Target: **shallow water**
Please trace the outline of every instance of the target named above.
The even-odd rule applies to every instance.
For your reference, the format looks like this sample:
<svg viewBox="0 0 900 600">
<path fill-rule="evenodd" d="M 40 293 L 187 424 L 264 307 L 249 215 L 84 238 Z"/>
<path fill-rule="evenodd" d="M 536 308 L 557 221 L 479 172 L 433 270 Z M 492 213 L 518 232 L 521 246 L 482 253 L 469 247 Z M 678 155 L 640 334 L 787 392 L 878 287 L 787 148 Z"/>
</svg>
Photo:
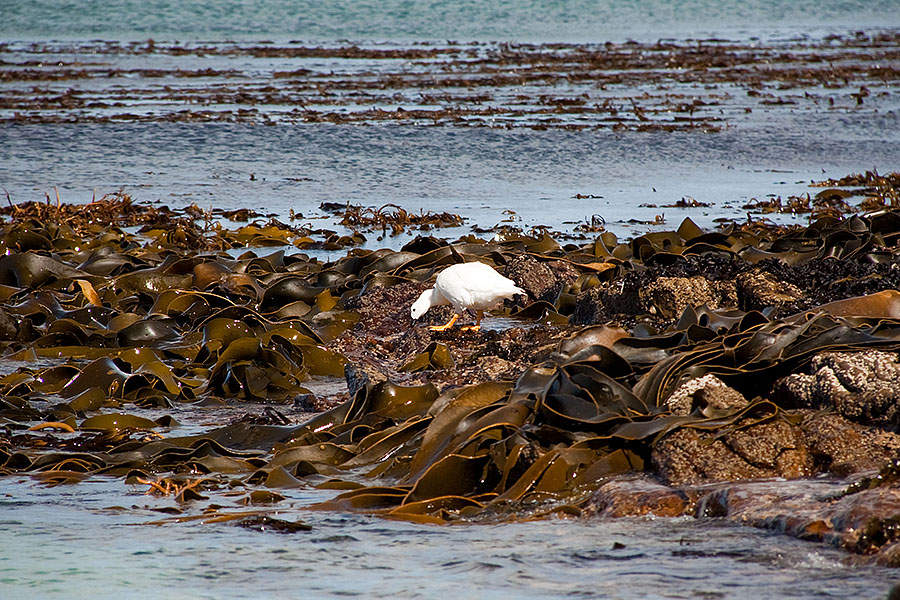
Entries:
<svg viewBox="0 0 900 600">
<path fill-rule="evenodd" d="M 82 202 L 122 188 L 139 201 L 160 201 L 177 208 L 193 203 L 227 209 L 250 207 L 286 218 L 290 210 L 303 214 L 314 227 L 335 227 L 318 208 L 322 202 L 348 202 L 376 207 L 392 202 L 410 211 L 451 211 L 467 217 L 466 227 L 439 232 L 452 238 L 469 232 L 470 226 L 516 225 L 526 229 L 543 225 L 562 232 L 598 214 L 605 219 L 610 230 L 627 237 L 652 229 L 644 224 L 630 225 L 628 219 L 650 220 L 664 214 L 666 228 L 674 228 L 687 216 L 708 229 L 715 218 L 746 219 L 742 206 L 752 198 L 817 192 L 808 182 L 876 168 L 886 172 L 895 168 L 900 151 L 900 128 L 897 115 L 860 118 L 845 114 L 795 118 L 796 129 L 743 127 L 714 134 L 582 132 L 478 129 L 423 129 L 411 127 L 278 126 L 270 127 L 236 124 L 146 124 L 14 125 L 0 128 L 0 180 L 14 201 L 39 200 L 56 185 L 63 201 Z M 708 209 L 652 208 L 640 204 L 668 205 L 685 197 L 712 204 Z M 370 246 L 396 245 L 408 238 L 379 240 L 370 234 Z M 783 221 L 805 223 L 807 216 L 782 215 Z M 574 198 L 577 194 L 602 198 Z"/>
<path fill-rule="evenodd" d="M 303 490 L 290 492 L 277 517 L 311 524 L 312 531 L 290 534 L 249 531 L 230 524 L 172 523 L 161 526 L 149 524 L 167 517 L 150 509 L 175 504 L 169 499 L 153 499 L 136 487 L 123 491 L 120 481 L 91 480 L 74 486 L 44 488 L 26 478 L 0 479 L 0 594 L 8 598 L 236 598 L 293 597 L 434 598 L 445 594 L 456 598 L 883 598 L 895 579 L 893 570 L 870 567 L 847 567 L 839 550 L 710 520 L 676 519 L 624 519 L 613 521 L 554 520 L 510 524 L 436 527 L 381 520 L 367 516 L 306 511 L 301 507 L 324 497 L 322 492 Z"/>
</svg>

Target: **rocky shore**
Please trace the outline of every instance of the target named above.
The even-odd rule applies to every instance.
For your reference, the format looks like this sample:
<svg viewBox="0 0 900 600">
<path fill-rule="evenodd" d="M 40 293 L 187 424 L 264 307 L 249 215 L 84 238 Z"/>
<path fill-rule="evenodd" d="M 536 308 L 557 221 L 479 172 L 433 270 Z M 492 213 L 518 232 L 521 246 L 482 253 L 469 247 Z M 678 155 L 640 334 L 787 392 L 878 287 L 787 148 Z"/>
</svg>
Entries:
<svg viewBox="0 0 900 600">
<path fill-rule="evenodd" d="M 241 522 L 270 516 L 289 487 L 312 486 L 336 491 L 318 510 L 357 510 L 424 523 L 480 522 L 557 516 L 605 518 L 648 515 L 723 518 L 845 548 L 859 559 L 900 566 L 900 434 L 900 301 L 898 176 L 870 174 L 830 185 L 864 195 L 867 210 L 818 205 L 805 228 L 783 228 L 752 220 L 705 232 L 687 218 L 676 231 L 652 232 L 624 242 L 602 229 L 583 240 L 560 240 L 545 232 L 496 231 L 487 240 L 473 234 L 454 241 L 422 235 L 398 251 L 354 249 L 359 236 L 307 231 L 272 220 L 226 229 L 220 218 L 249 216 L 170 211 L 112 197 L 78 209 L 46 202 L 4 209 L 0 263 L 0 395 L 0 473 L 29 475 L 44 485 L 72 484 L 97 475 L 118 477 L 138 491 L 172 497 L 172 517 Z M 413 322 L 408 307 L 448 264 L 485 261 L 528 293 L 494 310 L 480 330 L 432 331 L 426 326 L 446 322 L 452 309 L 440 306 Z M 308 257 L 303 248 L 349 248 L 333 263 Z M 397 228 L 430 226 L 394 212 Z"/>
</svg>

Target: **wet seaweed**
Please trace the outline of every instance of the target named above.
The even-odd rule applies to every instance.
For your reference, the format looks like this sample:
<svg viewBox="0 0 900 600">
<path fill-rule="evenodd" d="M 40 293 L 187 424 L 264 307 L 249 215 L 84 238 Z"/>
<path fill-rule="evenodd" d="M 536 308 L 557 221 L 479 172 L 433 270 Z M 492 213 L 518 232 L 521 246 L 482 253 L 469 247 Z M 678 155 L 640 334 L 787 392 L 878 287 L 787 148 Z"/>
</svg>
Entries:
<svg viewBox="0 0 900 600">
<path fill-rule="evenodd" d="M 900 297 L 895 267 L 900 253 L 900 215 L 890 208 L 864 215 L 821 217 L 802 230 L 730 225 L 710 233 L 686 218 L 675 231 L 651 232 L 623 242 L 606 230 L 584 243 L 562 245 L 546 232 L 499 231 L 489 242 L 471 235 L 452 241 L 420 237 L 398 250 L 354 250 L 329 263 L 280 250 L 261 257 L 249 251 L 235 259 L 188 236 L 161 238 L 154 228 L 177 221 L 200 236 L 237 244 L 294 243 L 301 231 L 274 223 L 231 230 L 206 225 L 204 213 L 141 210 L 128 197 L 103 198 L 67 228 L 38 217 L 73 209 L 42 202 L 5 213 L 4 257 L 0 258 L 0 310 L 10 324 L 0 344 L 3 359 L 25 363 L 0 377 L 0 474 L 27 474 L 43 485 L 75 484 L 95 475 L 112 476 L 190 512 L 240 491 L 239 507 L 284 503 L 284 489 L 305 486 L 337 492 L 314 509 L 355 510 L 424 523 L 479 522 L 583 513 L 598 488 L 619 474 L 662 470 L 659 454 L 679 434 L 753 453 L 745 432 L 792 431 L 803 418 L 795 399 L 778 393 L 786 377 L 805 372 L 822 353 L 900 352 Z M 515 280 L 529 296 L 524 304 L 496 307 L 509 325 L 480 331 L 433 331 L 412 322 L 408 307 L 444 267 L 462 261 L 484 261 Z M 211 522 L 235 520 L 254 530 L 300 531 L 305 527 L 242 510 L 193 515 Z M 185 435 L 176 417 L 202 407 L 222 410 L 218 421 Z M 885 521 L 850 550 L 871 553 L 896 539 L 894 523 Z M 131 234 L 96 220 L 127 211 L 154 226 Z M 345 387 L 323 399 L 312 391 L 315 379 L 345 380 Z M 710 387 L 686 390 L 685 383 L 715 380 L 727 403 Z M 809 461 L 802 468 L 827 470 L 834 460 Z M 899 425 L 886 410 L 882 427 Z M 332 407 L 311 416 L 306 410 L 325 404 Z M 425 322 L 447 319 L 437 310 Z"/>
</svg>

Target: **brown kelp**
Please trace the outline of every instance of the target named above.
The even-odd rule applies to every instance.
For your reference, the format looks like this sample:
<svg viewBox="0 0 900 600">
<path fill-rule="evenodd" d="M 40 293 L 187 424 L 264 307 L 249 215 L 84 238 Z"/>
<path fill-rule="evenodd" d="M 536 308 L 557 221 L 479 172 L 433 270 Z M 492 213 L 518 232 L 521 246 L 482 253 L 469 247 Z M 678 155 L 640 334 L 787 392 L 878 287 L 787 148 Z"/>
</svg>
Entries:
<svg viewBox="0 0 900 600">
<path fill-rule="evenodd" d="M 197 215 L 138 208 L 121 196 L 84 211 L 85 222 L 63 205 L 41 203 L 6 212 L 0 268 L 0 336 L 3 358 L 20 366 L 0 378 L 0 474 L 27 473 L 44 485 L 73 484 L 95 475 L 113 476 L 154 495 L 171 498 L 186 517 L 209 501 L 217 507 L 207 521 L 241 520 L 245 527 L 298 531 L 302 524 L 272 521 L 264 511 L 286 499 L 278 490 L 307 486 L 336 491 L 334 497 L 314 508 L 372 512 L 389 518 L 438 523 L 581 514 L 592 506 L 599 489 L 621 474 L 648 472 L 675 487 L 725 479 L 852 473 L 890 458 L 900 399 L 889 383 L 900 379 L 899 213 L 889 208 L 862 215 L 823 216 L 804 228 L 751 228 L 733 224 L 708 233 L 687 218 L 676 231 L 651 232 L 622 243 L 608 231 L 581 245 L 506 229 L 489 242 L 472 235 L 452 241 L 420 236 L 398 251 L 354 249 L 331 263 L 280 249 L 261 256 L 249 250 L 235 258 L 220 248 L 293 244 L 299 232 L 273 223 L 230 231 Z M 408 307 L 443 267 L 463 261 L 484 261 L 516 281 L 529 298 L 498 309 L 503 324 L 478 331 L 433 331 L 412 322 Z M 131 234 L 99 218 L 119 210 L 135 215 L 146 229 Z M 838 430 L 867 456 L 848 459 L 830 440 Z M 346 388 L 321 395 L 317 384 L 344 379 Z M 223 509 L 220 501 L 236 492 L 238 511 Z M 861 553 L 880 550 L 869 542 L 852 547 Z M 218 410 L 198 424 L 193 411 Z M 886 438 L 872 441 L 860 432 L 878 430 Z M 437 309 L 425 319 L 441 323 L 447 316 Z M 72 214 L 64 225 L 45 214 Z M 309 415 L 310 405 L 329 407 Z"/>
</svg>

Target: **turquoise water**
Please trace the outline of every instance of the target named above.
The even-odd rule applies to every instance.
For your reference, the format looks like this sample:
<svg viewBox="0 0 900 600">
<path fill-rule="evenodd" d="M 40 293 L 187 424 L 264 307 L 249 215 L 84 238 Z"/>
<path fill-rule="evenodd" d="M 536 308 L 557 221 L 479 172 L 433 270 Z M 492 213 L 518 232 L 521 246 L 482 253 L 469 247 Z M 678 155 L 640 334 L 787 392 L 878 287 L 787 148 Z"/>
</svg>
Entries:
<svg viewBox="0 0 900 600">
<path fill-rule="evenodd" d="M 850 28 L 896 27 L 900 22 L 897 0 L 797 0 L 793 1 L 739 0 L 638 0 L 606 1 L 573 0 L 467 1 L 419 0 L 344 0 L 323 2 L 311 0 L 212 0 L 201 2 L 126 0 L 5 0 L 0 7 L 0 39 L 86 39 L 95 38 L 127 40 L 148 38 L 190 40 L 194 39 L 413 40 L 447 40 L 592 41 L 722 36 L 737 37 L 814 34 Z"/>
</svg>

